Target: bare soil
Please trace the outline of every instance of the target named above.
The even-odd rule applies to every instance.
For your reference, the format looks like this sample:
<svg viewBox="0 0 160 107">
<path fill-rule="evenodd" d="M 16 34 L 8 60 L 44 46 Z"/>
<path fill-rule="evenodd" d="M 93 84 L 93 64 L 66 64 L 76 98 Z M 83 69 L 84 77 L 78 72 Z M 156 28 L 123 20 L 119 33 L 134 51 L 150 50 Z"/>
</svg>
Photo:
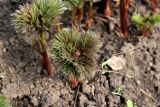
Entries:
<svg viewBox="0 0 160 107">
<path fill-rule="evenodd" d="M 0 93 L 6 96 L 10 102 L 13 107 L 73 107 L 74 105 L 77 107 L 126 107 L 126 102 L 129 98 L 134 102 L 137 107 L 160 107 L 160 41 L 160 25 L 156 25 L 152 30 L 151 34 L 147 37 L 143 37 L 137 36 L 136 30 L 134 26 L 130 22 L 128 29 L 130 34 L 128 39 L 123 39 L 117 36 L 118 31 L 117 27 L 112 31 L 108 32 L 107 22 L 103 25 L 98 25 L 96 19 L 94 25 L 92 29 L 100 39 L 103 44 L 100 51 L 99 56 L 98 64 L 102 63 L 102 59 L 107 59 L 114 55 L 125 58 L 127 62 L 125 67 L 121 70 L 117 71 L 119 73 L 113 72 L 102 75 L 98 72 L 94 79 L 88 83 L 81 86 L 77 95 L 77 89 L 71 89 L 65 77 L 61 75 L 57 75 L 53 78 L 48 77 L 44 70 L 42 69 L 40 60 L 41 58 L 39 54 L 35 51 L 32 48 L 20 35 L 16 34 L 13 26 L 11 26 L 11 15 L 18 7 L 18 5 L 27 2 L 24 0 L 0 0 L 0 76 L 6 77 L 0 79 Z M 129 21 L 131 16 L 136 8 L 144 14 L 151 14 L 149 0 L 135 0 L 130 4 L 129 13 Z M 122 85 L 124 86 L 121 96 L 116 96 L 112 94 L 114 89 Z M 118 7 L 112 6 L 112 8 L 115 8 L 113 15 L 119 21 L 119 12 Z M 64 26 L 68 25 L 69 19 L 64 17 L 63 23 L 64 21 Z M 98 8 L 99 4 L 95 4 L 94 8 Z M 63 17 L 66 16 L 71 16 L 65 13 Z M 77 96 L 76 104 L 75 102 L 76 94 Z M 158 5 L 160 8 L 160 1 Z M 97 11 L 101 11 L 101 7 L 100 9 Z"/>
</svg>

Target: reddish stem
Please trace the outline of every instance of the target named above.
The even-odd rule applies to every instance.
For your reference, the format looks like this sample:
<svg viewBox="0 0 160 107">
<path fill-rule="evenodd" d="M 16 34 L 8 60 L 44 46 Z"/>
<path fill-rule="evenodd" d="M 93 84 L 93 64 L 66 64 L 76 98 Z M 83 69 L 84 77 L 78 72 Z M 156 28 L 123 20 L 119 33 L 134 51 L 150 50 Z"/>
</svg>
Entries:
<svg viewBox="0 0 160 107">
<path fill-rule="evenodd" d="M 151 4 L 151 8 L 154 13 L 157 12 L 157 3 L 158 5 L 157 0 L 150 0 Z"/>
<path fill-rule="evenodd" d="M 148 28 L 144 28 L 146 27 L 142 28 L 139 32 L 139 35 L 142 36 L 148 36 L 150 32 L 150 29 Z"/>
<path fill-rule="evenodd" d="M 40 49 L 40 53 L 42 56 L 42 64 L 43 68 L 47 71 L 48 75 L 51 76 L 53 75 L 52 68 L 52 66 L 49 59 L 47 51 L 45 38 L 43 30 L 40 30 L 39 33 L 39 38 L 40 36 L 39 43 Z"/>
<path fill-rule="evenodd" d="M 124 36 L 124 37 L 128 37 L 127 26 L 128 14 L 129 0 L 120 0 L 120 15 L 121 25 L 121 29 Z"/>
<path fill-rule="evenodd" d="M 105 7 L 106 5 L 105 9 L 104 14 L 106 17 L 111 17 L 111 13 L 110 4 L 110 0 L 106 0 L 106 1 Z"/>
<path fill-rule="evenodd" d="M 76 29 L 78 28 L 78 24 L 81 23 L 81 22 L 83 18 L 83 8 L 77 7 L 76 6 L 74 13 L 74 15 L 73 24 Z"/>
<path fill-rule="evenodd" d="M 43 67 L 47 72 L 49 76 L 52 76 L 52 68 L 48 55 L 47 50 L 43 51 L 45 52 L 41 52 L 42 58 L 42 65 Z"/>
<path fill-rule="evenodd" d="M 69 83 L 70 83 L 72 88 L 74 88 L 78 86 L 78 81 L 74 76 L 70 75 L 69 78 Z"/>
<path fill-rule="evenodd" d="M 90 29 L 92 25 L 92 19 L 87 19 L 85 25 L 86 26 L 86 30 Z"/>
<path fill-rule="evenodd" d="M 92 24 L 93 10 L 92 12 L 93 5 L 93 1 L 91 0 L 90 3 L 89 12 L 88 17 L 85 24 L 87 30 L 91 28 Z"/>
<path fill-rule="evenodd" d="M 79 8 L 78 6 L 77 10 L 78 22 L 81 22 L 83 18 L 83 8 Z"/>
</svg>

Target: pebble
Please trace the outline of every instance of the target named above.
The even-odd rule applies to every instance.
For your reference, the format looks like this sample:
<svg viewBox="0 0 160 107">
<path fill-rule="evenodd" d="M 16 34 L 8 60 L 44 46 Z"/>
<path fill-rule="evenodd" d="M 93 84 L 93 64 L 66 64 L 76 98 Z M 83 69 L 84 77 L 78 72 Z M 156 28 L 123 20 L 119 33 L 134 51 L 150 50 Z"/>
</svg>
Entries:
<svg viewBox="0 0 160 107">
<path fill-rule="evenodd" d="M 29 87 L 31 88 L 29 89 L 33 89 L 35 87 L 32 83 Z"/>
<path fill-rule="evenodd" d="M 34 95 L 31 99 L 31 103 L 35 106 L 38 106 L 39 102 L 39 101 Z"/>
<path fill-rule="evenodd" d="M 85 84 L 84 83 L 82 87 L 83 93 L 84 93 L 89 95 L 91 92 L 91 87 L 89 85 Z"/>
<path fill-rule="evenodd" d="M 88 100 L 88 99 L 84 94 L 80 94 L 79 101 L 80 99 L 80 107 L 86 107 L 84 105 Z"/>
<path fill-rule="evenodd" d="M 42 70 L 42 66 L 38 66 L 37 69 L 37 73 L 39 73 L 40 74 Z"/>
<path fill-rule="evenodd" d="M 85 104 L 85 107 L 97 107 L 96 103 L 91 101 L 87 101 Z"/>
<path fill-rule="evenodd" d="M 10 73 L 16 72 L 15 68 L 13 67 L 8 67 Z"/>
<path fill-rule="evenodd" d="M 17 68 L 21 68 L 25 66 L 25 63 L 23 62 L 19 62 Z"/>
<path fill-rule="evenodd" d="M 0 47 L 3 47 L 3 43 L 4 42 L 0 41 Z"/>
<path fill-rule="evenodd" d="M 7 52 L 7 48 L 3 48 L 2 52 L 5 53 Z"/>
</svg>

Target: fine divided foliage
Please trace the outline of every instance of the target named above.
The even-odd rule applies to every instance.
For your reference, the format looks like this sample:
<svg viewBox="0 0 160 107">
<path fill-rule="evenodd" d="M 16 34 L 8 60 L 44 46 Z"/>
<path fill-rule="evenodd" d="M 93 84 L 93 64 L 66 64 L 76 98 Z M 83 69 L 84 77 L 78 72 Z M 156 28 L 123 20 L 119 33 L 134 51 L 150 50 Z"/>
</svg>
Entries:
<svg viewBox="0 0 160 107">
<path fill-rule="evenodd" d="M 93 36 L 91 32 L 78 33 L 76 32 L 72 29 L 63 29 L 62 31 L 57 34 L 55 39 L 52 42 L 52 47 L 51 45 L 52 51 L 52 57 L 53 61 L 57 63 L 58 67 L 58 70 L 68 74 L 68 75 L 72 75 L 78 80 L 82 75 L 87 76 L 90 72 L 94 72 L 96 65 L 96 59 L 97 53 L 99 49 L 99 40 L 94 37 Z"/>
<path fill-rule="evenodd" d="M 76 8 L 74 7 L 78 7 L 82 8 L 84 4 L 84 0 L 66 0 L 67 2 L 68 7 L 71 9 Z"/>
<path fill-rule="evenodd" d="M 65 5 L 66 6 L 65 2 L 64 2 L 61 0 L 35 0 L 30 4 L 26 4 L 22 6 L 20 6 L 19 10 L 15 10 L 17 11 L 13 14 L 12 15 L 13 17 L 12 22 L 16 29 L 20 30 L 21 31 L 26 30 L 29 28 L 30 28 L 36 31 L 38 33 L 37 38 L 39 39 L 34 41 L 36 46 L 33 47 L 37 47 L 38 52 L 42 55 L 42 64 L 43 68 L 47 70 L 47 71 L 50 76 L 53 74 L 52 71 L 52 66 L 49 59 L 46 45 L 46 41 L 45 34 L 53 25 L 57 25 L 59 21 L 57 16 L 63 13 L 66 9 Z"/>
<path fill-rule="evenodd" d="M 160 15 L 146 16 L 142 16 L 139 14 L 134 15 L 132 16 L 132 20 L 135 24 L 138 29 L 139 30 L 140 30 L 145 27 L 145 28 L 149 28 L 149 29 L 155 25 L 155 24 L 160 23 Z"/>
<path fill-rule="evenodd" d="M 66 9 L 65 5 L 67 5 L 61 0 L 36 0 L 29 4 L 28 3 L 20 6 L 18 11 L 17 9 L 16 11 L 13 15 L 12 13 L 13 18 L 12 21 L 13 25 L 14 25 L 18 28 L 25 27 L 25 28 L 29 26 L 29 27 L 33 27 L 35 30 L 39 30 L 43 29 L 44 30 L 48 30 L 53 25 L 59 24 L 58 23 L 58 21 L 57 16 L 63 13 Z"/>
</svg>

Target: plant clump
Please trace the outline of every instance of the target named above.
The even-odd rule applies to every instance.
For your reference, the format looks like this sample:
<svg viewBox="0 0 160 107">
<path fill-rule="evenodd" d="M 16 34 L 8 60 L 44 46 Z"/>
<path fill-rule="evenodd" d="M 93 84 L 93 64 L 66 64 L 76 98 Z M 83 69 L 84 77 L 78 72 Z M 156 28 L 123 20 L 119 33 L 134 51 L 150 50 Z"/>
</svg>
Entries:
<svg viewBox="0 0 160 107">
<path fill-rule="evenodd" d="M 56 33 L 56 37 L 52 42 L 52 47 L 51 45 L 52 53 L 52 58 L 55 63 L 57 63 L 58 67 L 58 70 L 69 75 L 69 77 L 73 80 L 73 79 L 78 81 L 82 75 L 83 76 L 87 77 L 90 76 L 90 73 L 95 71 L 96 65 L 96 59 L 97 53 L 99 49 L 99 40 L 94 37 L 93 36 L 91 32 L 88 32 L 78 33 L 72 29 L 63 29 L 62 31 L 57 34 Z M 76 83 L 74 81 L 71 82 L 74 83 L 72 82 Z"/>
<path fill-rule="evenodd" d="M 72 22 L 73 28 L 78 29 L 79 26 L 83 18 L 83 12 L 84 0 L 66 0 L 69 8 L 71 10 L 72 16 Z"/>
<path fill-rule="evenodd" d="M 12 13 L 13 18 L 12 19 L 12 23 L 15 27 L 17 30 L 22 31 L 28 29 L 33 29 L 38 34 L 37 36 L 38 40 L 34 41 L 38 48 L 38 52 L 42 55 L 42 64 L 43 68 L 47 70 L 48 74 L 51 75 L 52 73 L 52 69 L 50 61 L 48 55 L 46 43 L 46 38 L 45 34 L 51 29 L 53 25 L 55 25 L 59 24 L 57 16 L 63 13 L 66 9 L 65 5 L 67 5 L 61 0 L 35 0 L 30 4 L 26 3 L 26 4 L 20 6 L 18 11 L 17 9 L 13 15 Z"/>
<path fill-rule="evenodd" d="M 160 23 L 160 15 L 147 16 L 143 16 L 139 14 L 136 14 L 132 16 L 132 20 L 139 31 L 139 35 L 144 36 L 146 36 L 150 33 L 151 29 L 155 24 Z"/>
</svg>

